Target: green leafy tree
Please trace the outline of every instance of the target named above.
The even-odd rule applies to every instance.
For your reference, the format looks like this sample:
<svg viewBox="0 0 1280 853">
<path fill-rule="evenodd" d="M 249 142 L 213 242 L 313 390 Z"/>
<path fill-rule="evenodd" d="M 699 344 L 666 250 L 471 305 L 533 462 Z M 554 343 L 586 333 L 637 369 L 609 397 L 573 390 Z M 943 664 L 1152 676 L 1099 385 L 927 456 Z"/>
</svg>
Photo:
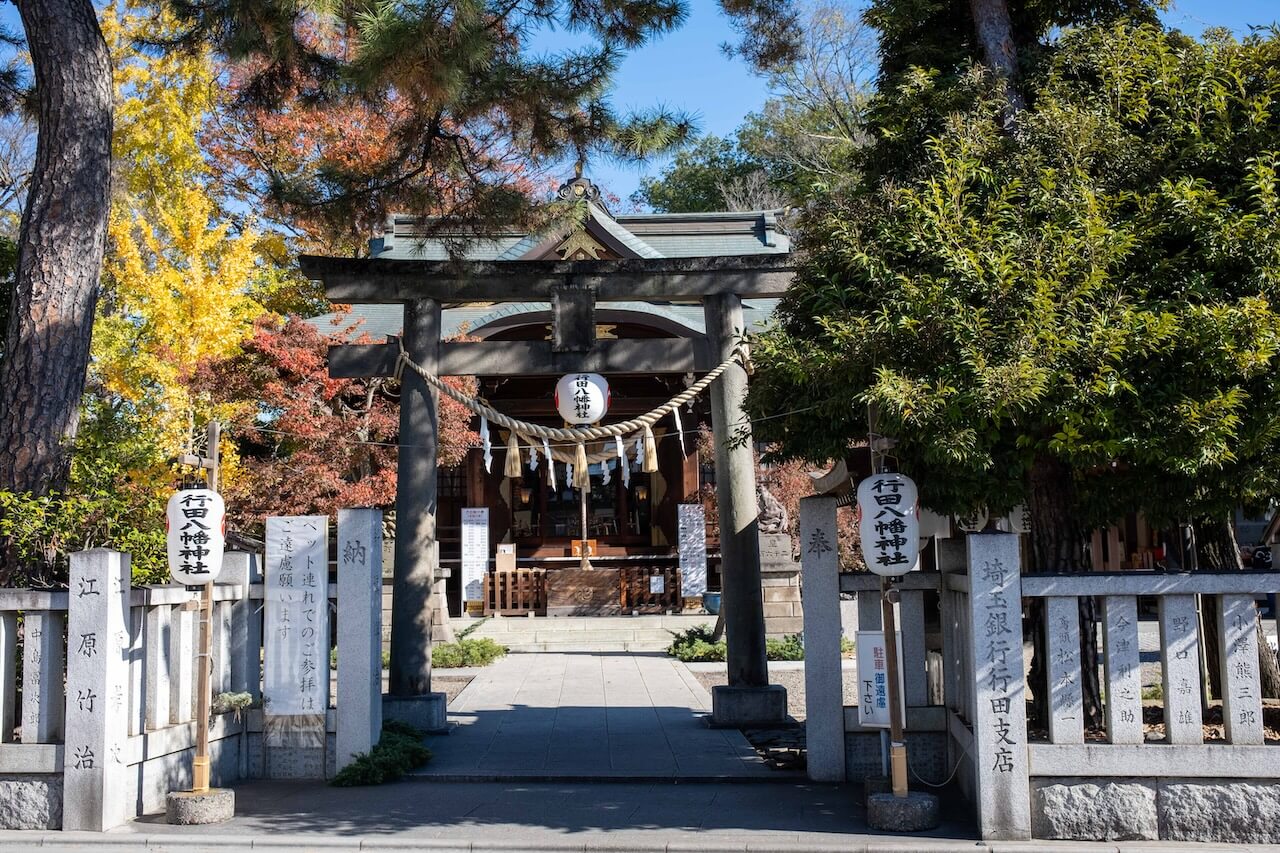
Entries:
<svg viewBox="0 0 1280 853">
<path fill-rule="evenodd" d="M 878 411 L 880 431 L 896 437 L 899 466 L 922 482 L 922 501 L 943 512 L 1029 505 L 1036 570 L 1082 570 L 1086 529 L 1138 508 L 1154 520 L 1224 516 L 1230 507 L 1275 494 L 1280 385 L 1274 378 L 1280 346 L 1280 234 L 1277 229 L 1280 37 L 1268 32 L 1237 42 L 1221 32 L 1196 41 L 1153 25 L 1114 24 L 1074 28 L 1039 51 L 1041 62 L 1021 72 L 1022 108 L 1010 133 L 1008 82 L 977 67 L 959 75 L 923 69 L 904 72 L 873 107 L 876 143 L 854 159 L 861 170 L 803 218 L 800 239 L 806 251 L 796 286 L 780 308 L 780 325 L 760 342 L 750 402 L 753 413 L 802 412 L 761 422 L 759 438 L 780 442 L 785 455 L 821 459 L 845 453 L 866 431 L 868 406 Z M 937 130 L 908 163 L 884 154 L 929 125 Z"/>
<path fill-rule="evenodd" d="M 671 163 L 656 177 L 645 177 L 631 198 L 634 203 L 648 206 L 657 212 L 674 213 L 720 211 L 726 208 L 724 188 L 730 182 L 744 179 L 762 169 L 762 163 L 745 152 L 735 140 L 706 134 L 689 147 L 676 153 Z"/>
<path fill-rule="evenodd" d="M 761 110 L 748 116 L 731 137 L 705 136 L 678 154 L 657 176 L 645 177 L 631 201 L 661 212 L 688 212 L 779 208 L 802 203 L 842 175 L 850 153 L 864 142 L 863 114 L 874 69 L 875 37 L 849 0 L 803 0 L 792 8 L 795 23 L 793 48 L 786 56 L 755 68 L 771 94 Z"/>
</svg>

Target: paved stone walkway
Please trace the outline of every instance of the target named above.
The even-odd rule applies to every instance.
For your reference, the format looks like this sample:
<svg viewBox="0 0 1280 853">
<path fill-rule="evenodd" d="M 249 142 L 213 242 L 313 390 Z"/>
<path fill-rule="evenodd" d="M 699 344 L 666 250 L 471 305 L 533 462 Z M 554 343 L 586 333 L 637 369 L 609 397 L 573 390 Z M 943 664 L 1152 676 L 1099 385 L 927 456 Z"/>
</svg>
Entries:
<svg viewBox="0 0 1280 853">
<path fill-rule="evenodd" d="M 415 776 L 472 781 L 615 779 L 787 779 L 764 764 L 739 731 L 709 728 L 710 695 L 681 663 L 663 655 L 572 653 L 512 654 L 479 674 L 449 705 L 450 734 L 428 739 L 435 758 Z"/>
</svg>

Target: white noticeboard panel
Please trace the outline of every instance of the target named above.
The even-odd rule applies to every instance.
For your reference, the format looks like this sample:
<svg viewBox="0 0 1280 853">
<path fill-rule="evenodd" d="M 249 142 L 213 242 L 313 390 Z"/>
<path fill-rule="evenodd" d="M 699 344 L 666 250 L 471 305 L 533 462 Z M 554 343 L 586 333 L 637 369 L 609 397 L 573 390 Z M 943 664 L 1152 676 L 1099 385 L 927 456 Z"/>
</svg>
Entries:
<svg viewBox="0 0 1280 853">
<path fill-rule="evenodd" d="M 859 723 L 864 727 L 890 728 L 887 657 L 883 631 L 858 631 L 856 637 L 857 676 L 858 680 L 858 707 Z M 897 632 L 899 695 L 905 699 L 902 659 L 902 646 L 901 633 Z"/>
<path fill-rule="evenodd" d="M 270 715 L 304 715 L 325 713 L 328 707 L 329 689 L 328 516 L 302 516 L 298 517 L 269 517 L 266 521 L 264 589 L 264 711 Z"/>
<path fill-rule="evenodd" d="M 463 581 L 463 599 L 470 601 L 478 601 L 482 600 L 483 578 L 488 567 L 489 553 L 489 508 L 463 508 L 461 512 L 462 531 L 461 536 L 461 554 Z"/>
<path fill-rule="evenodd" d="M 665 594 L 665 578 L 661 575 L 651 575 L 649 578 L 649 592 L 652 594 Z"/>
<path fill-rule="evenodd" d="M 678 515 L 679 561 L 681 574 L 682 594 L 688 596 L 702 595 L 707 589 L 707 566 L 705 510 L 702 504 L 678 504 Z"/>
</svg>

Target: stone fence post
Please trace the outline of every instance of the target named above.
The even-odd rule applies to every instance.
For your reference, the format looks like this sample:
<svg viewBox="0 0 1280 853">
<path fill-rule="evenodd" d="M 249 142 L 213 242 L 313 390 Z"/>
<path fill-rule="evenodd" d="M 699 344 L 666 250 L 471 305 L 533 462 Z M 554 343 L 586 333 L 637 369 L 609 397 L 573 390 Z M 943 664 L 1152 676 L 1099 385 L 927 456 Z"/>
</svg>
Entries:
<svg viewBox="0 0 1280 853">
<path fill-rule="evenodd" d="M 96 549 L 71 556 L 67 629 L 68 639 L 65 715 L 63 830 L 103 831 L 123 823 L 126 818 L 127 779 L 128 702 L 130 630 L 130 555 L 104 549 Z"/>
<path fill-rule="evenodd" d="M 1021 622 L 1021 588 L 1019 543 L 1017 534 L 984 533 L 967 536 L 970 606 L 968 610 L 968 670 L 974 677 L 973 756 L 976 787 L 977 823 L 983 840 L 1028 840 L 1031 836 L 1029 765 L 1026 717 L 1026 689 Z"/>
<path fill-rule="evenodd" d="M 339 509 L 338 516 L 337 626 L 338 645 L 336 735 L 336 770 L 341 771 L 359 753 L 368 753 L 380 736 L 382 721 L 381 619 L 382 615 L 382 511 L 375 509 Z"/>
<path fill-rule="evenodd" d="M 826 496 L 811 496 L 800 499 L 800 540 L 803 580 L 803 623 L 805 646 L 806 728 L 809 778 L 813 780 L 843 782 L 845 778 L 845 755 L 839 571 L 836 529 L 836 498 Z"/>
</svg>

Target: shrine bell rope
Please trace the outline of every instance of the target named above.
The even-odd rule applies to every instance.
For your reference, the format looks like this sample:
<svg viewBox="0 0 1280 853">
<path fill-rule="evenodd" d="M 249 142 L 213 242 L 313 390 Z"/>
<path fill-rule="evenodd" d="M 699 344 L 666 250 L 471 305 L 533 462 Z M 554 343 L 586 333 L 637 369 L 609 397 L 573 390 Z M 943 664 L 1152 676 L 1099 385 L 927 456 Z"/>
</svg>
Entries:
<svg viewBox="0 0 1280 853">
<path fill-rule="evenodd" d="M 568 428 L 548 427 L 510 417 L 493 408 L 483 399 L 469 395 L 453 387 L 412 360 L 401 342 L 395 372 L 397 379 L 401 376 L 403 368 L 407 367 L 417 374 L 422 380 L 483 418 L 510 431 L 505 470 L 507 477 L 521 476 L 518 437 L 539 438 L 545 448 L 550 441 L 575 444 L 573 455 L 559 448 L 552 448 L 551 453 L 554 459 L 574 466 L 574 487 L 585 488 L 589 485 L 588 465 L 617 456 L 615 450 L 602 450 L 587 454 L 586 443 L 641 433 L 643 440 L 643 470 L 650 473 L 657 471 L 656 441 L 651 427 L 662 418 L 698 396 L 734 363 L 741 364 L 750 376 L 753 371 L 746 342 L 738 343 L 726 359 L 687 388 L 666 402 L 641 416 L 611 425 Z"/>
</svg>

